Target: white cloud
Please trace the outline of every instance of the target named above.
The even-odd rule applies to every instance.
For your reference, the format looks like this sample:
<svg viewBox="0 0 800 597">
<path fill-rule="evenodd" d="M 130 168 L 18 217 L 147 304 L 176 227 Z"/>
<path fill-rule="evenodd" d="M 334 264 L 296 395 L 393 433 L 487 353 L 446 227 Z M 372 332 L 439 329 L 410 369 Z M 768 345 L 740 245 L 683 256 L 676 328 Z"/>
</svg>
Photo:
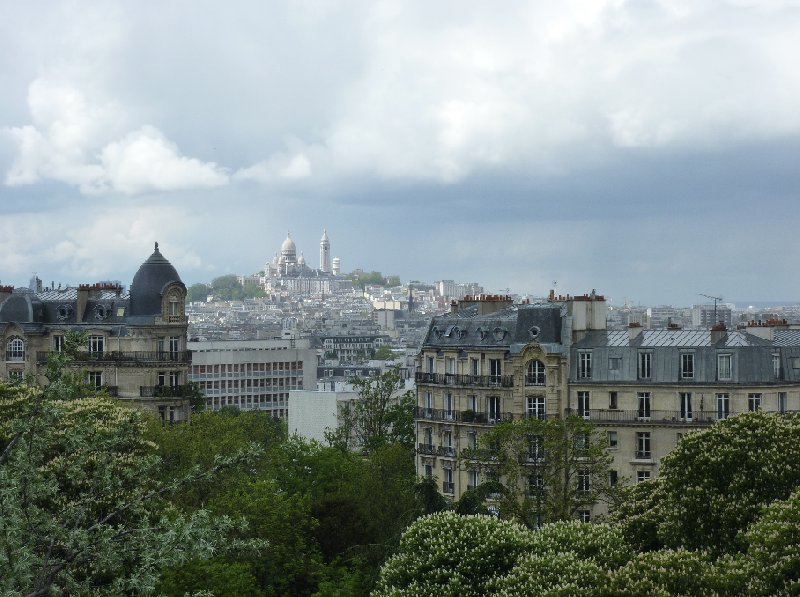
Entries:
<svg viewBox="0 0 800 597">
<path fill-rule="evenodd" d="M 52 180 L 79 186 L 84 193 L 118 193 L 131 195 L 149 191 L 164 191 L 219 186 L 228 183 L 228 172 L 214 164 L 183 156 L 175 144 L 168 140 L 156 127 L 144 125 L 131 132 L 123 133 L 126 121 L 123 111 L 115 102 L 90 102 L 75 86 L 40 78 L 29 85 L 28 104 L 33 124 L 0 129 L 16 148 L 16 156 L 6 175 L 6 184 L 13 186 L 31 184 L 44 180 Z"/>
</svg>

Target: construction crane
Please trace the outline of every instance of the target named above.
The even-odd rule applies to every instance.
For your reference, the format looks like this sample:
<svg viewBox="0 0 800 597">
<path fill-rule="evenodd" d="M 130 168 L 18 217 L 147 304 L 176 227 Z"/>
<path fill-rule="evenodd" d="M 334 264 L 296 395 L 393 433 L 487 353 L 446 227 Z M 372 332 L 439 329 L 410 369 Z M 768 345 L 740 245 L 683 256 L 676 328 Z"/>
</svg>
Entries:
<svg viewBox="0 0 800 597">
<path fill-rule="evenodd" d="M 723 300 L 723 298 L 701 293 L 698 293 L 699 296 L 705 297 L 714 301 L 714 321 L 713 325 L 717 325 L 719 323 L 717 320 L 717 302 Z"/>
</svg>

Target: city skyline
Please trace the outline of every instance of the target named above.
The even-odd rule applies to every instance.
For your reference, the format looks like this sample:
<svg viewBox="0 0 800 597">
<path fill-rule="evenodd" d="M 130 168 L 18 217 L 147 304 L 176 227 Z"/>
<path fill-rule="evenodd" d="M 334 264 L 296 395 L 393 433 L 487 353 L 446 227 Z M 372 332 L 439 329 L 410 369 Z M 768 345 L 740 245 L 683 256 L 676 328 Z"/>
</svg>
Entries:
<svg viewBox="0 0 800 597">
<path fill-rule="evenodd" d="M 188 286 L 223 274 L 259 272 L 289 231 L 314 268 L 323 228 L 346 273 L 356 268 L 398 275 L 403 279 L 477 281 L 489 292 L 545 295 L 556 280 L 558 293 L 597 292 L 637 304 L 697 304 L 701 292 L 730 300 L 800 302 L 800 282 L 787 265 L 800 250 L 795 225 L 800 215 L 800 77 L 792 58 L 800 51 L 800 8 L 789 2 L 584 1 L 507 5 L 502 12 L 481 3 L 323 3 L 303 2 L 170 3 L 164 6 L 109 2 L 8 3 L 0 29 L 0 243 L 2 284 L 25 285 L 35 271 L 45 282 L 80 283 L 112 278 L 127 284 L 156 240 Z"/>
</svg>

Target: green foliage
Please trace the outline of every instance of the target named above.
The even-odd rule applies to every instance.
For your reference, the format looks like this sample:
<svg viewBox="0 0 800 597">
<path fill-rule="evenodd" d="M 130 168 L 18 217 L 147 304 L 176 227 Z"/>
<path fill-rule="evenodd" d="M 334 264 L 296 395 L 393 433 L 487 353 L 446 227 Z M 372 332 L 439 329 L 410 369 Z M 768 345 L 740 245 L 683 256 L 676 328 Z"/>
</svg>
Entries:
<svg viewBox="0 0 800 597">
<path fill-rule="evenodd" d="M 742 533 L 760 516 L 763 505 L 788 498 L 792 491 L 800 485 L 800 419 L 792 416 L 755 412 L 740 415 L 717 423 L 707 430 L 687 435 L 663 461 L 659 478 L 655 483 L 648 504 L 642 504 L 649 512 L 642 510 L 632 519 L 628 517 L 623 521 L 638 537 L 640 544 L 656 544 L 652 539 L 654 530 L 660 542 L 668 547 L 710 551 L 716 554 L 743 550 Z"/>
<path fill-rule="evenodd" d="M 358 394 L 358 398 L 351 401 L 343 406 L 339 413 L 339 424 L 336 430 L 326 433 L 326 439 L 330 445 L 346 449 L 359 448 L 368 454 L 385 445 L 398 442 L 409 451 L 409 458 L 413 458 L 412 454 L 415 439 L 414 424 L 414 407 L 417 399 L 412 391 L 399 392 L 403 386 L 398 369 L 393 369 L 382 373 L 374 378 L 354 378 L 351 382 Z"/>
<path fill-rule="evenodd" d="M 187 288 L 187 300 L 193 302 L 206 302 L 208 296 L 210 292 L 210 288 L 209 285 L 201 283 L 196 283 Z"/>
<path fill-rule="evenodd" d="M 69 355 L 57 355 L 47 368 L 51 383 L 46 390 L 30 387 L 10 387 L 0 382 L 0 594 L 83 594 L 92 591 L 148 593 L 154 586 L 160 565 L 172 566 L 191 558 L 206 557 L 227 544 L 228 532 L 234 529 L 233 521 L 226 517 L 212 518 L 201 509 L 187 516 L 176 512 L 165 499 L 172 491 L 195 480 L 199 474 L 209 475 L 236 460 L 217 461 L 211 469 L 160 482 L 156 476 L 162 463 L 144 434 L 146 416 L 127 408 L 107 396 L 98 395 L 62 367 Z"/>
<path fill-rule="evenodd" d="M 531 595 L 544 596 L 565 596 L 569 595 L 596 596 L 606 595 L 611 575 L 609 571 L 590 559 L 580 559 L 572 552 L 544 552 L 525 555 L 507 575 L 495 579 L 490 584 L 491 594 L 527 596 Z"/>
<path fill-rule="evenodd" d="M 388 360 L 393 358 L 394 354 L 390 347 L 386 345 L 382 345 L 376 350 L 374 354 L 374 358 L 378 360 Z"/>
<path fill-rule="evenodd" d="M 381 273 L 376 271 L 369 272 L 365 272 L 358 270 L 345 275 L 345 277 L 353 281 L 354 288 L 364 289 L 368 286 L 376 285 L 383 286 L 396 286 L 400 284 L 399 276 L 390 276 L 389 279 L 385 278 Z M 396 281 L 396 284 L 389 283 Z"/>
<path fill-rule="evenodd" d="M 599 501 L 616 501 L 617 489 L 609 485 L 609 467 L 612 459 L 605 448 L 604 440 L 589 422 L 579 417 L 570 417 L 564 420 L 530 418 L 499 424 L 481 436 L 479 448 L 466 456 L 470 461 L 463 466 L 473 469 L 483 469 L 487 477 L 498 482 L 499 506 L 502 517 L 514 519 L 530 528 L 538 527 L 544 521 L 566 520 L 575 517 L 579 509 Z M 581 476 L 589 477 L 588 485 L 581 483 Z"/>
<path fill-rule="evenodd" d="M 612 586 L 616 594 L 625 595 L 650 595 L 662 597 L 669 597 L 673 595 L 716 595 L 714 575 L 714 568 L 708 554 L 680 548 L 676 550 L 667 549 L 639 554 L 614 574 Z"/>
<path fill-rule="evenodd" d="M 211 295 L 217 300 L 232 301 L 238 301 L 251 298 L 256 298 L 265 296 L 265 292 L 259 285 L 249 284 L 242 285 L 239 281 L 238 276 L 231 274 L 215 277 L 210 284 L 197 283 L 189 287 L 187 294 L 187 300 L 205 302 L 208 296 Z"/>
<path fill-rule="evenodd" d="M 659 509 L 656 494 L 659 482 L 658 480 L 640 482 L 623 488 L 619 502 L 608 518 L 609 522 L 618 526 L 630 545 L 640 551 L 650 551 L 664 547 L 658 536 L 658 526 L 662 519 L 662 513 Z"/>
<path fill-rule="evenodd" d="M 510 571 L 521 556 L 530 551 L 533 535 L 517 523 L 499 520 L 490 516 L 461 516 L 450 511 L 419 518 L 403 534 L 398 552 L 388 560 L 382 569 L 377 589 L 373 594 L 377 596 L 402 595 L 446 595 L 477 596 L 487 594 L 494 580 Z"/>
</svg>

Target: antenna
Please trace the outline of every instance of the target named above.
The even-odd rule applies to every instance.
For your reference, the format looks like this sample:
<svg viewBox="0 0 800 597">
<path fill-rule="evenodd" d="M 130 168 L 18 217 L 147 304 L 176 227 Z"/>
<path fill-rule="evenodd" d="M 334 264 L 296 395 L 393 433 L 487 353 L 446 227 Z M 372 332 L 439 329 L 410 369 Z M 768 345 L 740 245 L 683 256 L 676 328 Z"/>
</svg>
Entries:
<svg viewBox="0 0 800 597">
<path fill-rule="evenodd" d="M 714 321 L 713 325 L 718 325 L 717 316 L 717 302 L 723 300 L 723 298 L 702 293 L 698 293 L 698 295 L 714 300 Z"/>
</svg>

